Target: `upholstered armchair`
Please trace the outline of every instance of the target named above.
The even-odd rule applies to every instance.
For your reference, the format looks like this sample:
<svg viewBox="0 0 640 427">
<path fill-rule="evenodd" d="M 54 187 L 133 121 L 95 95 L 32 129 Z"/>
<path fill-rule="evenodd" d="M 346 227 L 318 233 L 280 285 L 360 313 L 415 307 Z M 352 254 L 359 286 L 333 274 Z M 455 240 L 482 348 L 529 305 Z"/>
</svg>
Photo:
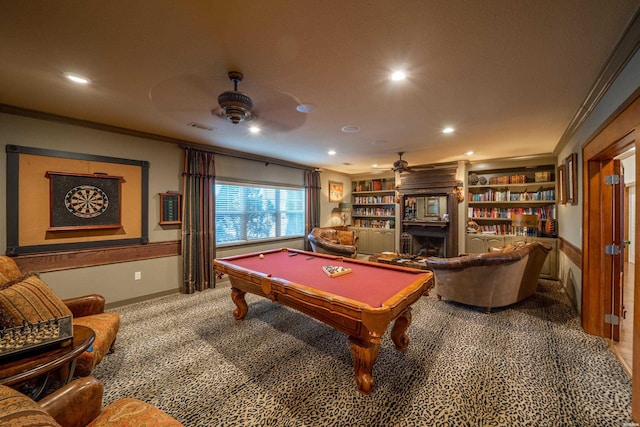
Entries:
<svg viewBox="0 0 640 427">
<path fill-rule="evenodd" d="M 358 249 L 358 238 L 353 230 L 338 230 L 330 227 L 326 228 L 316 227 L 309 233 L 307 237 L 312 248 L 313 252 L 330 254 L 353 258 L 356 258 Z"/>
<path fill-rule="evenodd" d="M 537 288 L 538 278 L 550 248 L 539 242 L 531 242 L 519 247 L 511 247 L 486 253 L 447 258 L 430 257 L 426 259 L 426 264 L 435 274 L 435 291 L 439 299 L 444 298 L 460 303 L 484 308 L 488 314 L 492 308 L 507 306 L 523 300 L 534 294 Z"/>
<path fill-rule="evenodd" d="M 7 426 L 45 426 L 80 427 L 133 426 L 177 427 L 182 426 L 179 422 L 154 406 L 140 400 L 132 398 L 123 398 L 102 409 L 103 387 L 102 382 L 90 376 L 76 379 L 65 385 L 37 402 L 23 394 L 9 387 L 0 385 L 0 425 Z"/>
<path fill-rule="evenodd" d="M 37 275 L 24 275 L 12 258 L 5 256 L 0 256 L 0 293 L 8 295 L 13 287 L 17 288 L 21 286 L 39 287 L 50 300 L 45 303 L 53 308 L 57 304 L 64 304 L 73 317 L 73 324 L 89 327 L 95 332 L 95 339 L 89 351 L 84 352 L 77 360 L 75 371 L 76 376 L 85 376 L 90 374 L 95 366 L 102 360 L 106 353 L 113 351 L 117 333 L 119 329 L 120 319 L 118 313 L 104 312 L 105 298 L 96 294 L 61 300 L 52 291 Z M 1 303 L 10 297 L 0 298 L 0 320 L 7 319 L 6 307 Z M 12 307 L 13 316 L 20 316 L 19 308 Z"/>
</svg>

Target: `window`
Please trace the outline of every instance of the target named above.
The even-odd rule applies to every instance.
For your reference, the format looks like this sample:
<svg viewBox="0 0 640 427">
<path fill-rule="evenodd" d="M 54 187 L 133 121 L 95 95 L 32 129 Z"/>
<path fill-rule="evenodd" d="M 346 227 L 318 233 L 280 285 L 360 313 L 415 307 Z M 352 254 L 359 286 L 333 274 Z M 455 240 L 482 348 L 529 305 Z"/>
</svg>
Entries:
<svg viewBox="0 0 640 427">
<path fill-rule="evenodd" d="M 217 244 L 250 242 L 251 241 L 300 236 L 304 236 L 305 200 L 305 189 L 297 189 L 277 187 L 270 187 L 221 183 L 216 183 L 215 188 L 216 214 L 215 223 Z"/>
</svg>

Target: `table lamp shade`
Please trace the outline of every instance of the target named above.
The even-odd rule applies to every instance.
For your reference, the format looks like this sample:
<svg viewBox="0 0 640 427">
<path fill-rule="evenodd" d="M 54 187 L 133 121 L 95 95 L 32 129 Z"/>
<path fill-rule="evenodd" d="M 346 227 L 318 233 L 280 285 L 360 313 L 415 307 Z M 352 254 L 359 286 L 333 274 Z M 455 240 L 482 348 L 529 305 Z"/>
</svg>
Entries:
<svg viewBox="0 0 640 427">
<path fill-rule="evenodd" d="M 347 210 L 351 209 L 351 203 L 339 203 L 339 209 L 343 211 L 347 211 Z"/>
</svg>

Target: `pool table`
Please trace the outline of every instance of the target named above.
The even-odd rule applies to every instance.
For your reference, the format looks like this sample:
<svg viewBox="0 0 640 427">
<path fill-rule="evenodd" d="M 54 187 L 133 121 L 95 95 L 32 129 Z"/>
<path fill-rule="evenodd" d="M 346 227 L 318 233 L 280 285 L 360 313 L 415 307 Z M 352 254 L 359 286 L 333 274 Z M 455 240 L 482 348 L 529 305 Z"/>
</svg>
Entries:
<svg viewBox="0 0 640 427">
<path fill-rule="evenodd" d="M 392 321 L 395 321 L 390 335 L 396 348 L 402 352 L 408 347 L 409 338 L 406 332 L 411 320 L 411 305 L 430 289 L 433 284 L 432 272 L 292 249 L 285 248 L 215 259 L 214 264 L 217 275 L 227 274 L 230 278 L 232 299 L 236 307 L 233 312 L 235 319 L 241 322 L 247 314 L 248 308 L 245 298 L 246 292 L 262 296 L 302 312 L 346 334 L 353 357 L 356 383 L 360 394 L 369 395 L 375 381 L 371 370 L 378 356 L 381 338 Z M 351 269 L 349 273 L 332 278 L 324 272 L 323 266 L 345 267 Z"/>
</svg>

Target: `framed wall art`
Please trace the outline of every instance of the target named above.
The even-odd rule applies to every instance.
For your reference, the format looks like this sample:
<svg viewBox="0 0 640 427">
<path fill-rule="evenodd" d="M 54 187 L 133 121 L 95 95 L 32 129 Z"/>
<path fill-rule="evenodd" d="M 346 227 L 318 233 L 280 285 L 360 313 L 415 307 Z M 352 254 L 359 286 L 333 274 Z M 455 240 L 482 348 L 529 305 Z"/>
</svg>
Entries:
<svg viewBox="0 0 640 427">
<path fill-rule="evenodd" d="M 558 166 L 557 170 L 558 180 L 557 191 L 558 189 L 558 204 L 566 204 L 566 169 L 564 164 Z"/>
<path fill-rule="evenodd" d="M 143 161 L 12 145 L 6 145 L 7 161 L 6 177 L 7 231 L 7 255 L 14 256 L 25 254 L 117 246 L 148 244 L 148 198 L 149 162 Z"/>
<path fill-rule="evenodd" d="M 344 193 L 344 186 L 342 182 L 330 181 L 328 182 L 329 188 L 329 203 L 339 203 L 343 201 Z"/>
<path fill-rule="evenodd" d="M 168 193 L 159 193 L 160 201 L 160 218 L 159 225 L 170 225 L 181 224 L 181 209 L 182 195 L 179 193 L 166 192 Z"/>
<path fill-rule="evenodd" d="M 578 202 L 577 177 L 577 153 L 572 153 L 566 158 L 565 162 L 566 186 L 566 203 L 569 204 L 576 205 Z"/>
<path fill-rule="evenodd" d="M 84 174 L 47 171 L 46 176 L 50 181 L 50 226 L 47 231 L 59 231 L 121 228 L 121 206 L 120 197 L 122 177 L 103 174 Z"/>
</svg>

